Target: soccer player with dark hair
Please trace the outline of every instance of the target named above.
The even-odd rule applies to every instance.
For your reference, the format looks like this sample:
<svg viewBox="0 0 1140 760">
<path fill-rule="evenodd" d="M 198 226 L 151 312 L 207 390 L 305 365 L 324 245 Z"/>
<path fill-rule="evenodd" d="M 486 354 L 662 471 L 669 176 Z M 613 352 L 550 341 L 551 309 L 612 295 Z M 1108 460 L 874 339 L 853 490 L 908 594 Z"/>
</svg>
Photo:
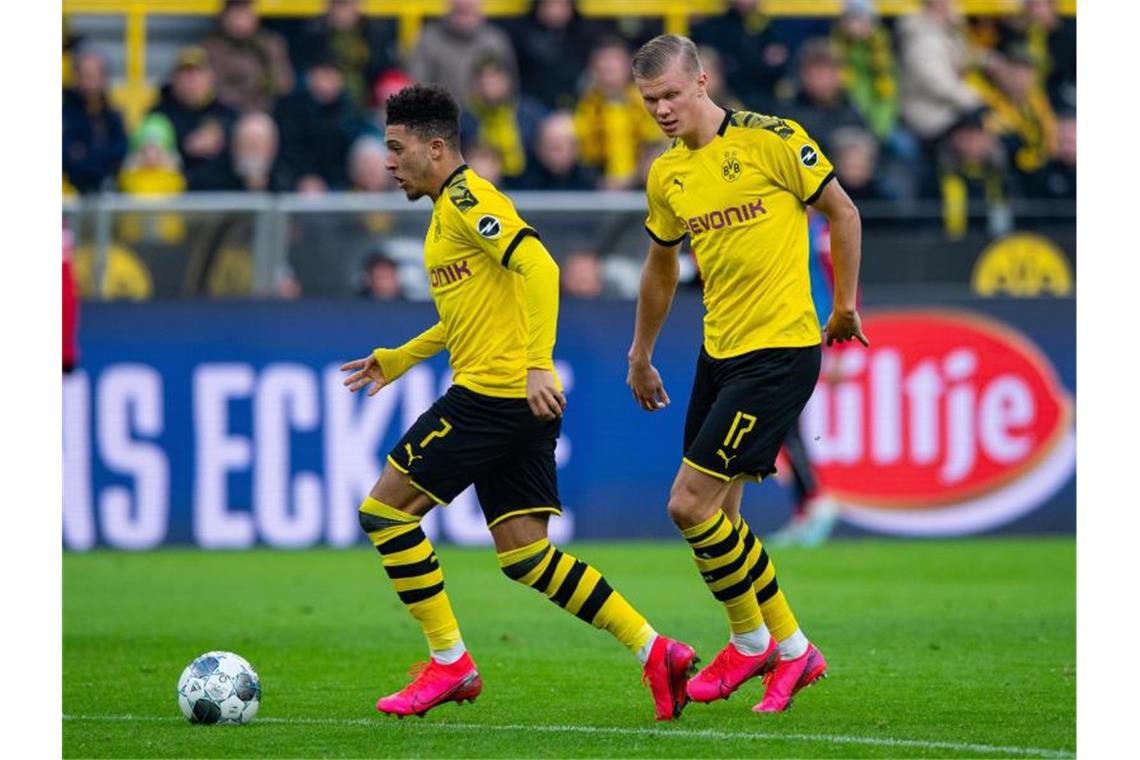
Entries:
<svg viewBox="0 0 1140 760">
<path fill-rule="evenodd" d="M 751 677 L 763 675 L 767 690 L 755 712 L 786 710 L 796 692 L 826 674 L 824 655 L 804 636 L 777 582 L 774 564 L 739 512 L 744 482 L 772 475 L 777 452 L 815 388 L 820 368 L 821 329 L 812 303 L 808 269 L 808 204 L 830 219 L 835 277 L 834 306 L 826 326 L 827 344 L 857 339 L 868 346 L 855 305 L 861 230 L 859 215 L 816 143 L 794 121 L 722 108 L 707 97 L 707 78 L 690 39 L 664 34 L 643 45 L 633 60 L 634 78 L 646 106 L 672 144 L 653 162 L 647 182 L 649 251 L 643 271 L 627 379 L 636 401 L 649 413 L 666 407 L 670 399 L 650 358 L 678 283 L 678 247 L 688 234 L 704 283 L 704 336 L 685 424 L 682 462 L 671 490 L 667 511 L 691 547 L 698 569 L 713 595 L 727 608 L 731 640 L 686 686 L 690 700 L 706 702 L 727 697 Z"/>
<path fill-rule="evenodd" d="M 547 536 L 547 518 L 560 513 L 554 453 L 566 401 L 552 361 L 558 309 L 559 270 L 534 230 L 521 219 L 508 198 L 466 166 L 459 150 L 458 106 L 443 88 L 414 85 L 391 96 L 387 102 L 387 167 L 410 200 L 430 196 L 435 206 L 424 244 L 424 259 L 440 321 L 397 349 L 377 348 L 369 356 L 344 364 L 346 386 L 373 395 L 418 362 L 448 349 L 454 384 L 409 429 L 388 455 L 386 468 L 359 508 L 359 517 L 401 599 L 422 627 L 432 657 L 407 687 L 378 701 L 377 710 L 400 716 L 424 713 L 443 702 L 473 700 L 482 690 L 482 679 L 465 647 L 444 586 L 443 575 L 433 547 L 419 525 L 423 516 L 437 504 L 446 504 L 473 483 L 495 545 L 502 571 L 511 579 L 531 587 L 582 620 L 609 632 L 641 660 L 659 721 L 678 717 L 686 701 L 685 685 L 695 657 L 692 647 L 660 635 L 592 566 L 552 546 Z"/>
</svg>

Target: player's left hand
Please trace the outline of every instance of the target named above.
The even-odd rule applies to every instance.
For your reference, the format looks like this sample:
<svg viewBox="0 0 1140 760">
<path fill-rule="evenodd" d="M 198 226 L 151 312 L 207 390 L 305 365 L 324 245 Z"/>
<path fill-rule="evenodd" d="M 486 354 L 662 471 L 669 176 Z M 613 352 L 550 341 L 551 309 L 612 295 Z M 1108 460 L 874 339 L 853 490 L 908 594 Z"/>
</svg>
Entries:
<svg viewBox="0 0 1140 760">
<path fill-rule="evenodd" d="M 833 310 L 830 316 L 824 331 L 826 335 L 826 345 L 830 346 L 836 342 L 843 343 L 856 338 L 867 348 L 871 343 L 862 332 L 860 316 L 857 311 L 844 312 L 837 310 Z"/>
<path fill-rule="evenodd" d="M 371 397 L 387 384 L 387 382 L 380 365 L 371 353 L 367 357 L 361 359 L 350 361 L 340 367 L 340 371 L 353 371 L 353 373 L 344 379 L 343 384 L 349 387 L 350 391 L 355 392 L 373 383 L 373 387 L 368 390 L 367 395 Z"/>
<path fill-rule="evenodd" d="M 540 369 L 527 369 L 526 395 L 528 404 L 533 414 L 538 418 L 544 420 L 551 420 L 562 416 L 566 403 L 565 395 L 559 390 L 552 371 Z"/>
</svg>

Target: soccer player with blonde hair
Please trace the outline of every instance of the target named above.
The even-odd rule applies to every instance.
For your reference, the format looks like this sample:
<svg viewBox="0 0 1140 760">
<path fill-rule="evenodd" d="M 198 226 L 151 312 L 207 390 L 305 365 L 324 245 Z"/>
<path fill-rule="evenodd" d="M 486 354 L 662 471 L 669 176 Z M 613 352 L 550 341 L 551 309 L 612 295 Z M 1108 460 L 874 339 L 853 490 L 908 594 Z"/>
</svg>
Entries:
<svg viewBox="0 0 1140 760">
<path fill-rule="evenodd" d="M 388 455 L 386 468 L 359 508 L 360 524 L 376 548 L 399 597 L 420 624 L 430 651 L 430 660 L 408 686 L 377 701 L 378 711 L 399 716 L 421 715 L 443 702 L 473 700 L 482 690 L 483 681 L 463 641 L 434 548 L 420 526 L 421 518 L 437 504 L 446 504 L 473 483 L 505 576 L 536 590 L 576 617 L 611 634 L 641 661 L 658 720 L 678 718 L 686 701 L 685 685 L 696 656 L 690 646 L 662 636 L 592 566 L 553 546 L 547 536 L 547 520 L 560 512 L 554 453 L 566 400 L 551 358 L 556 336 L 559 287 L 558 268 L 535 231 L 520 218 L 509 199 L 467 167 L 459 150 L 459 109 L 451 95 L 441 88 L 411 85 L 387 100 L 387 168 L 411 201 L 427 195 L 435 204 L 424 244 L 424 260 L 440 321 L 397 349 L 380 348 L 343 366 L 349 390 L 376 393 L 416 363 L 448 349 L 454 384 L 409 429 Z"/>
<path fill-rule="evenodd" d="M 860 255 L 861 225 L 857 209 L 835 179 L 831 165 L 812 138 L 795 121 L 720 107 L 707 96 L 707 76 L 690 39 L 666 34 L 647 42 L 634 57 L 633 74 L 644 104 L 672 145 L 653 161 L 647 184 L 649 250 L 643 271 L 627 380 L 636 401 L 649 413 L 667 407 L 670 401 L 651 356 L 677 287 L 679 246 L 688 235 L 704 285 L 704 335 L 685 424 L 682 461 L 670 493 L 668 513 L 691 547 L 701 577 L 728 612 L 731 640 L 686 686 L 691 700 L 705 702 L 727 697 L 752 677 L 763 676 L 767 688 L 756 712 L 786 710 L 797 691 L 825 676 L 827 664 L 820 650 L 805 637 L 778 583 L 774 564 L 740 513 L 743 482 L 771 476 L 778 449 L 814 390 L 820 369 L 821 331 L 809 291 L 807 206 L 811 205 L 830 220 L 835 277 L 834 306 L 825 329 L 827 344 L 857 339 L 866 345 L 855 301 Z"/>
</svg>

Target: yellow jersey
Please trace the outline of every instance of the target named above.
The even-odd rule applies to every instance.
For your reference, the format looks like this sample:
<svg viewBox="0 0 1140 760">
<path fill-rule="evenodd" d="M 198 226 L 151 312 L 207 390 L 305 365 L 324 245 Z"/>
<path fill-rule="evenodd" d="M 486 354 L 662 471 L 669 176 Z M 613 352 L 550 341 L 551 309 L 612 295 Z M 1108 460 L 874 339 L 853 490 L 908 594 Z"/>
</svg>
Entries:
<svg viewBox="0 0 1140 760">
<path fill-rule="evenodd" d="M 510 200 L 492 185 L 462 164 L 445 181 L 435 203 L 424 245 L 424 264 L 440 322 L 399 349 L 377 349 L 374 353 L 389 383 L 416 362 L 447 348 L 455 384 L 487 396 L 525 399 L 527 369 L 553 370 L 552 350 L 554 345 L 558 302 L 558 269 L 538 239 L 537 232 L 520 218 Z"/>
<path fill-rule="evenodd" d="M 645 226 L 652 239 L 666 246 L 677 245 L 688 234 L 704 285 L 704 345 L 711 358 L 726 358 L 765 348 L 812 346 L 821 343 L 821 330 L 812 301 L 808 265 L 809 252 L 807 206 L 815 201 L 834 175 L 830 162 L 797 122 L 776 117 L 728 110 L 714 140 L 693 151 L 678 139 L 652 163 L 647 183 L 648 217 Z"/>
</svg>

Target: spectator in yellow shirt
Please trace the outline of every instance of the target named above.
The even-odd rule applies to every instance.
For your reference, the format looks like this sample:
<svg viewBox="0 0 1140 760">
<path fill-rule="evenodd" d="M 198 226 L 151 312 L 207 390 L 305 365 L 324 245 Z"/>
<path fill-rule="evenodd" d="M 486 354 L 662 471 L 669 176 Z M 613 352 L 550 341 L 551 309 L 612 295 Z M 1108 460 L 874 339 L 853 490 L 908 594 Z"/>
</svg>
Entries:
<svg viewBox="0 0 1140 760">
<path fill-rule="evenodd" d="M 146 117 L 130 138 L 131 148 L 119 177 L 119 186 L 124 193 L 136 195 L 165 195 L 176 194 L 186 191 L 186 182 L 180 170 L 180 159 L 177 151 L 175 131 L 169 119 L 164 115 L 153 113 Z"/>
<path fill-rule="evenodd" d="M 186 191 L 187 184 L 182 172 L 174 127 L 166 116 L 155 112 L 145 117 L 130 139 L 131 148 L 118 177 L 119 190 L 126 194 L 156 198 L 180 194 Z M 118 216 L 116 230 L 119 239 L 134 244 L 146 242 L 173 245 L 181 242 L 186 237 L 186 223 L 182 215 L 174 212 L 131 211 Z"/>
<path fill-rule="evenodd" d="M 472 94 L 461 117 L 461 141 L 464 146 L 480 142 L 497 150 L 502 159 L 502 176 L 516 178 L 525 171 L 529 158 L 533 155 L 540 124 L 545 115 L 545 109 L 535 98 L 517 92 L 517 87 L 505 63 L 497 58 L 491 57 L 478 61 L 473 74 Z"/>
<path fill-rule="evenodd" d="M 628 189 L 636 184 L 638 155 L 643 144 L 659 139 L 656 124 L 644 107 L 637 89 L 632 81 L 630 53 L 624 42 L 616 38 L 603 41 L 592 52 L 589 71 L 590 82 L 574 113 L 575 128 L 580 142 L 581 160 L 586 165 L 596 169 L 602 177 L 601 186 L 605 189 Z"/>
</svg>

